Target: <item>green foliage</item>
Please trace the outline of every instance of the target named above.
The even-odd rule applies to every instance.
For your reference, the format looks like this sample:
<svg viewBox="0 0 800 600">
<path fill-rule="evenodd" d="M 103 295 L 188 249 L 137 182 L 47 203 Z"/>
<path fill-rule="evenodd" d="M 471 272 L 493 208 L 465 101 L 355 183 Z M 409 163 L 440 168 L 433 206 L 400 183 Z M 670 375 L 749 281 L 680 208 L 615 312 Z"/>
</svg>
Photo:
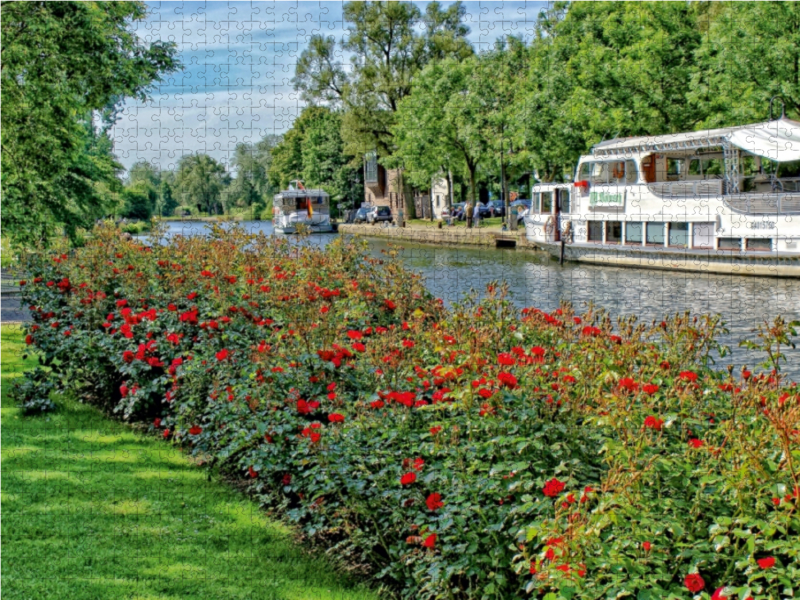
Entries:
<svg viewBox="0 0 800 600">
<path fill-rule="evenodd" d="M 800 575 L 800 488 L 800 394 L 779 372 L 718 372 L 707 367 L 723 327 L 718 317 L 677 315 L 649 326 L 592 309 L 578 316 L 567 303 L 550 314 L 537 309 L 514 310 L 504 288 L 491 283 L 481 303 L 469 297 L 447 310 L 425 290 L 421 277 L 405 271 L 395 252 L 380 260 L 370 258 L 364 247 L 340 237 L 324 249 L 217 227 L 208 238 L 180 238 L 147 247 L 120 239 L 115 229 L 98 228 L 86 247 L 71 255 L 37 256 L 26 266 L 32 278 L 24 287 L 25 303 L 34 306 L 29 340 L 58 380 L 83 397 L 126 418 L 141 421 L 248 486 L 264 505 L 279 509 L 352 563 L 371 566 L 373 577 L 407 598 L 499 598 L 532 596 L 560 600 L 620 597 L 689 598 L 688 582 L 703 588 L 703 599 L 719 587 L 725 596 L 763 600 L 797 596 Z M 762 330 L 760 344 L 775 365 L 795 326 L 777 321 Z"/>
<path fill-rule="evenodd" d="M 2 179 L 4 232 L 14 244 L 34 246 L 47 243 L 61 226 L 71 236 L 109 211 L 120 168 L 111 153 L 111 142 L 104 130 L 115 120 L 116 109 L 127 95 L 144 100 L 149 89 L 165 73 L 177 68 L 174 44 L 159 42 L 146 44 L 128 27 L 146 16 L 144 2 L 2 2 L 2 81 L 3 99 L 2 122 Z M 105 126 L 98 132 L 92 121 L 98 115 Z"/>
<path fill-rule="evenodd" d="M 123 218 L 146 220 L 152 216 L 156 207 L 158 200 L 158 195 L 155 187 L 148 180 L 139 180 L 134 183 L 125 187 L 121 195 L 124 204 L 120 213 Z"/>
<path fill-rule="evenodd" d="M 163 598 L 233 600 L 245 598 L 292 598 L 300 600 L 371 600 L 378 596 L 354 582 L 328 559 L 310 555 L 285 525 L 259 512 L 258 506 L 221 481 L 208 481 L 198 464 L 178 449 L 165 447 L 162 439 L 114 421 L 70 394 L 55 396 L 59 411 L 37 418 L 23 417 L 7 395 L 24 373 L 35 371 L 36 357 L 26 349 L 21 328 L 2 325 L 3 538 L 3 596 L 44 600 L 88 600 L 130 598 Z M 134 520 L 142 535 L 127 535 Z"/>
<path fill-rule="evenodd" d="M 197 212 L 205 212 L 212 215 L 224 213 L 223 193 L 230 182 L 230 178 L 224 166 L 208 155 L 204 154 L 193 154 L 181 157 L 176 176 L 176 182 L 177 194 L 181 205 L 189 205 L 197 208 Z"/>
<path fill-rule="evenodd" d="M 339 206 L 353 206 L 363 195 L 361 166 L 352 166 L 357 159 L 345 153 L 344 145 L 341 135 L 342 125 L 340 112 L 324 107 L 313 106 L 305 108 L 273 151 L 273 160 L 269 175 L 272 186 L 285 190 L 292 180 L 302 180 L 307 188 L 321 187 L 331 195 L 331 209 L 335 215 Z"/>
</svg>

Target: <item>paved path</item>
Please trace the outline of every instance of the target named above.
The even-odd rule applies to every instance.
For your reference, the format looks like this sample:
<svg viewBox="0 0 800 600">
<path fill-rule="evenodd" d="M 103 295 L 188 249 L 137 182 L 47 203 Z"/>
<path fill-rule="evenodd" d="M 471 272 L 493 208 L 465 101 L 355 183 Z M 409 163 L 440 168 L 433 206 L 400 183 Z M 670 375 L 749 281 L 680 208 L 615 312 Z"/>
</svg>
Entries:
<svg viewBox="0 0 800 600">
<path fill-rule="evenodd" d="M 20 290 L 18 285 L 19 275 L 2 268 L 0 271 L 0 320 L 3 324 L 18 323 L 28 321 L 31 319 L 30 313 L 27 308 L 21 305 L 20 296 Z"/>
</svg>

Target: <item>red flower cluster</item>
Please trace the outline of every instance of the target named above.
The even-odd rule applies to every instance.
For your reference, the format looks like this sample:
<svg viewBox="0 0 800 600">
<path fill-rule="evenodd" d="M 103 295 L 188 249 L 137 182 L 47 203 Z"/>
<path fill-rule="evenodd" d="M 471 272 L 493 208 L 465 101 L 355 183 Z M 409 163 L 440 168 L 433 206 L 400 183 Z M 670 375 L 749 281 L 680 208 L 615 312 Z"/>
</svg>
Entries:
<svg viewBox="0 0 800 600">
<path fill-rule="evenodd" d="M 561 481 L 554 477 L 554 478 L 546 482 L 543 491 L 544 495 L 548 497 L 555 497 L 563 491 L 565 487 L 565 483 Z"/>
</svg>

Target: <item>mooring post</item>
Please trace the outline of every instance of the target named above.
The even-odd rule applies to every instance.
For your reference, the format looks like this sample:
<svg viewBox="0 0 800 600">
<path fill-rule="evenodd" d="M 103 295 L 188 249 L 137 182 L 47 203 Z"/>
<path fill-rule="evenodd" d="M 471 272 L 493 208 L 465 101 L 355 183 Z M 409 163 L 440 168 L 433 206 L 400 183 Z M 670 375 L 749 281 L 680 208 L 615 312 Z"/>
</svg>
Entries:
<svg viewBox="0 0 800 600">
<path fill-rule="evenodd" d="M 565 243 L 563 239 L 560 242 L 560 251 L 559 264 L 563 266 L 564 259 L 565 247 Z"/>
</svg>

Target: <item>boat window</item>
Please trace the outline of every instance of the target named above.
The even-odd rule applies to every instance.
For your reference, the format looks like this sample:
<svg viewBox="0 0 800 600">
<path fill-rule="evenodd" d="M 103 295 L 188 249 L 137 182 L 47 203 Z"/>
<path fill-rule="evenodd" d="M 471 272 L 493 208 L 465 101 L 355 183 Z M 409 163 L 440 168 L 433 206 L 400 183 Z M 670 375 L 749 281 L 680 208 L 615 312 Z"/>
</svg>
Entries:
<svg viewBox="0 0 800 600">
<path fill-rule="evenodd" d="M 307 210 L 308 208 L 308 198 L 298 198 L 297 197 L 295 206 L 296 210 Z"/>
<path fill-rule="evenodd" d="M 635 160 L 625 160 L 625 181 L 629 184 L 638 182 L 638 174 Z"/>
<path fill-rule="evenodd" d="M 708 178 L 716 178 L 712 176 L 717 176 L 721 177 L 724 173 L 724 161 L 719 158 L 702 158 L 702 173 Z"/>
<path fill-rule="evenodd" d="M 625 178 L 625 161 L 614 161 L 608 165 L 610 172 L 610 180 L 613 182 L 622 183 Z"/>
<path fill-rule="evenodd" d="M 552 211 L 552 202 L 553 192 L 541 192 L 541 214 L 550 214 Z"/>
<path fill-rule="evenodd" d="M 687 174 L 693 176 L 702 175 L 701 162 L 699 158 L 694 158 L 689 161 L 689 164 L 687 170 Z"/>
<path fill-rule="evenodd" d="M 664 243 L 664 223 L 661 222 L 646 223 L 646 244 L 663 245 Z"/>
<path fill-rule="evenodd" d="M 540 207 L 541 203 L 540 193 L 533 193 L 532 196 L 531 212 L 536 214 L 541 213 Z"/>
<path fill-rule="evenodd" d="M 622 225 L 621 221 L 606 221 L 606 243 L 620 243 L 622 240 Z"/>
<path fill-rule="evenodd" d="M 669 246 L 688 247 L 688 229 L 689 231 L 688 223 L 669 223 Z"/>
<path fill-rule="evenodd" d="M 591 221 L 587 221 L 587 240 L 591 242 L 602 242 L 603 230 L 603 221 L 593 221 L 589 220 Z"/>
<path fill-rule="evenodd" d="M 685 159 L 681 158 L 667 158 L 667 180 L 677 180 L 683 178 L 685 171 Z"/>
<path fill-rule="evenodd" d="M 627 222 L 625 230 L 625 243 L 636 243 L 641 244 L 643 237 L 643 223 L 639 222 Z"/>
<path fill-rule="evenodd" d="M 751 251 L 772 251 L 772 239 L 746 239 L 746 250 Z"/>
<path fill-rule="evenodd" d="M 589 162 L 581 163 L 578 176 L 578 180 L 584 181 L 589 180 L 591 175 L 591 171 L 593 163 Z"/>
<path fill-rule="evenodd" d="M 570 193 L 569 189 L 559 189 L 559 207 L 561 212 L 566 213 L 571 213 L 570 197 Z"/>
<path fill-rule="evenodd" d="M 597 162 L 592 164 L 590 179 L 591 183 L 608 183 L 609 177 L 609 163 Z"/>
<path fill-rule="evenodd" d="M 741 238 L 718 238 L 718 250 L 732 250 L 739 251 L 741 248 Z"/>
</svg>

